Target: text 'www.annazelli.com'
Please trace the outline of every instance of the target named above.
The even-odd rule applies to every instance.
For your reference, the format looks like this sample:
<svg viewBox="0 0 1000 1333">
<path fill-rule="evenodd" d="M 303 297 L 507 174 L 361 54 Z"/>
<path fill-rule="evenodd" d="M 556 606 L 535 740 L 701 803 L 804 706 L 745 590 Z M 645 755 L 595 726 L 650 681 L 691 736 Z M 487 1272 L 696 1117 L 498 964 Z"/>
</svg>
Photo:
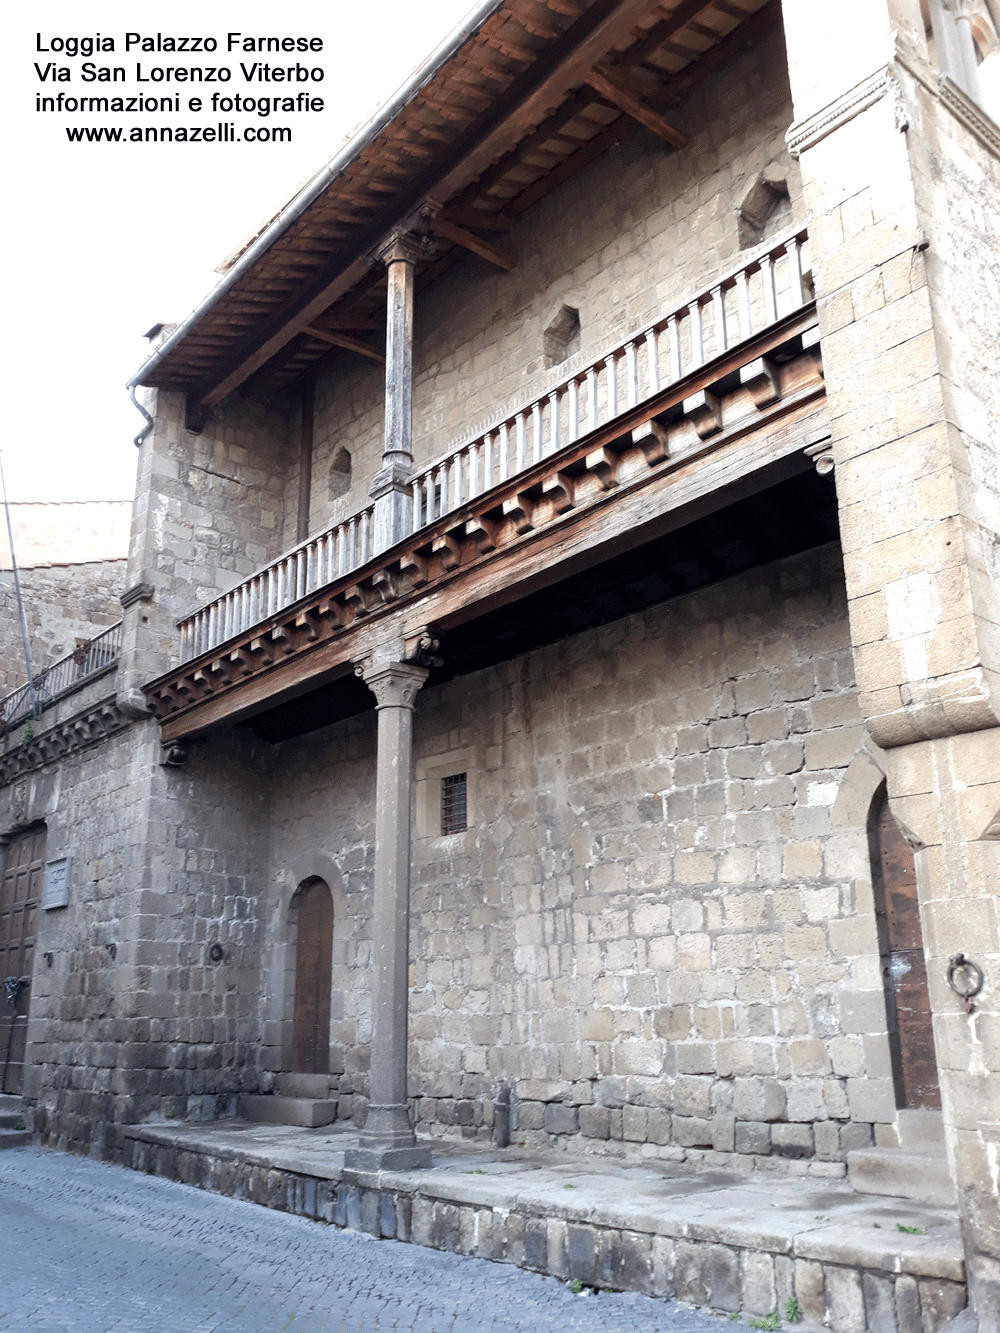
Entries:
<svg viewBox="0 0 1000 1333">
<path fill-rule="evenodd" d="M 290 143 L 293 132 L 290 127 L 251 125 L 238 128 L 231 122 L 221 122 L 214 126 L 196 127 L 191 126 L 161 127 L 150 126 L 116 127 L 65 127 L 68 140 L 72 143 Z"/>
</svg>

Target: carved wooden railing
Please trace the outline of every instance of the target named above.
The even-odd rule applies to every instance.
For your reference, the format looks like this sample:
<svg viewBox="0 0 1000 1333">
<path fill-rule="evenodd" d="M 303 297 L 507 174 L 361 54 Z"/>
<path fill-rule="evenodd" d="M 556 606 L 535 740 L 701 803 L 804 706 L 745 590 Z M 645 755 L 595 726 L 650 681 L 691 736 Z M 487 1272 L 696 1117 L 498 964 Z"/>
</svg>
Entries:
<svg viewBox="0 0 1000 1333">
<path fill-rule="evenodd" d="M 36 671 L 33 682 L 37 701 L 43 705 L 50 702 L 60 695 L 82 684 L 91 676 L 116 662 L 120 652 L 122 625 L 119 621 L 46 668 Z M 0 721 L 7 730 L 32 716 L 31 694 L 27 683 L 0 700 Z"/>
<path fill-rule="evenodd" d="M 807 232 L 801 228 L 778 238 L 656 320 L 581 367 L 557 379 L 525 405 L 421 469 L 412 478 L 411 534 L 434 522 L 651 397 L 719 355 L 754 337 L 811 300 L 804 256 Z M 373 556 L 373 506 L 369 505 L 345 520 L 306 540 L 227 592 L 180 621 L 180 659 L 183 663 L 211 650 L 363 564 Z"/>
</svg>

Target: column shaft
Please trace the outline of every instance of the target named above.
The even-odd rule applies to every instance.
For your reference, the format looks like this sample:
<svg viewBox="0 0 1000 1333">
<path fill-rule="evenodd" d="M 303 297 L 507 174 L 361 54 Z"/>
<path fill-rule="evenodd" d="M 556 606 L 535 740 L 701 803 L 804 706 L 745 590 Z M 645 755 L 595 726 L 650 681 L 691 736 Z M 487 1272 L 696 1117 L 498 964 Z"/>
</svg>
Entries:
<svg viewBox="0 0 1000 1333">
<path fill-rule="evenodd" d="M 371 485 L 370 494 L 375 503 L 374 548 L 376 553 L 384 551 L 408 535 L 412 529 L 413 511 L 411 483 L 412 459 L 412 357 L 415 266 L 422 249 L 423 239 L 411 233 L 402 233 L 391 236 L 379 252 L 388 272 L 384 438 L 382 466 Z"/>
<path fill-rule="evenodd" d="M 357 1149 L 347 1153 L 346 1166 L 362 1170 L 398 1169 L 430 1165 L 430 1150 L 416 1142 L 407 1107 L 407 1069 L 410 869 L 411 861 L 412 727 L 414 699 L 428 672 L 422 667 L 394 662 L 365 672 L 363 676 L 376 695 L 378 712 L 372 978 L 373 1017 L 368 1118 Z"/>
<path fill-rule="evenodd" d="M 386 349 L 386 375 L 383 468 L 397 466 L 409 471 L 412 466 L 412 364 L 414 261 L 402 246 L 397 245 L 388 250 L 386 260 L 388 273 Z"/>
</svg>

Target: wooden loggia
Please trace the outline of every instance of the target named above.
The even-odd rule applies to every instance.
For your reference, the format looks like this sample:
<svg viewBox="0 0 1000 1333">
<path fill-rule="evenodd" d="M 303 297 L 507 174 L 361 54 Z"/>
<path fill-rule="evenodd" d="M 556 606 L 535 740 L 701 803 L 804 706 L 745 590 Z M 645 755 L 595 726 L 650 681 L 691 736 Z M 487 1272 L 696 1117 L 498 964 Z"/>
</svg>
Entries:
<svg viewBox="0 0 1000 1333">
<path fill-rule="evenodd" d="M 375 228 L 362 234 L 345 257 L 336 256 L 253 336 L 242 341 L 198 392 L 190 412 L 194 418 L 212 408 L 355 284 L 367 270 L 368 256 L 385 234 L 408 218 L 429 196 L 446 201 L 473 181 L 499 155 L 507 151 L 548 114 L 550 108 L 586 80 L 589 72 L 615 44 L 625 41 L 650 10 L 649 0 L 599 0 L 546 51 L 531 69 L 517 79 L 486 116 L 480 118 L 436 167 L 424 174 Z"/>
</svg>

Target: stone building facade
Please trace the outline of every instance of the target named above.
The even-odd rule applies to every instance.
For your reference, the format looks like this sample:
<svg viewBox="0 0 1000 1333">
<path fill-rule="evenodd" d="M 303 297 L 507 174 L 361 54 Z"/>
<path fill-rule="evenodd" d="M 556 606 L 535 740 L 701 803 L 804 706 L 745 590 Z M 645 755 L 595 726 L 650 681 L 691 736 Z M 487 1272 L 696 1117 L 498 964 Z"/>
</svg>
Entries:
<svg viewBox="0 0 1000 1333">
<path fill-rule="evenodd" d="M 41 672 L 120 619 L 120 596 L 125 586 L 130 502 L 12 503 L 11 521 L 25 612 L 32 665 Z M 6 534 L 0 546 L 0 620 L 5 648 L 0 664 L 0 689 L 5 694 L 24 684 L 26 678 L 12 565 Z"/>
<path fill-rule="evenodd" d="M 515 1141 L 551 1148 L 842 1175 L 850 1153 L 898 1148 L 904 1111 L 939 1122 L 963 1229 L 971 1299 L 983 1331 L 1000 1317 L 997 839 L 1000 795 L 996 294 L 999 135 L 976 66 L 996 40 L 992 6 L 938 0 L 652 5 L 646 3 L 484 3 L 404 91 L 238 261 L 202 308 L 160 342 L 136 378 L 147 404 L 115 672 L 84 677 L 0 753 L 0 821 L 9 857 L 70 866 L 68 905 L 37 913 L 22 1078 L 43 1141 L 115 1156 L 124 1126 L 150 1117 L 222 1117 L 296 1086 L 364 1129 L 355 1169 L 419 1163 L 436 1137 L 492 1138 L 507 1102 Z"/>
</svg>

